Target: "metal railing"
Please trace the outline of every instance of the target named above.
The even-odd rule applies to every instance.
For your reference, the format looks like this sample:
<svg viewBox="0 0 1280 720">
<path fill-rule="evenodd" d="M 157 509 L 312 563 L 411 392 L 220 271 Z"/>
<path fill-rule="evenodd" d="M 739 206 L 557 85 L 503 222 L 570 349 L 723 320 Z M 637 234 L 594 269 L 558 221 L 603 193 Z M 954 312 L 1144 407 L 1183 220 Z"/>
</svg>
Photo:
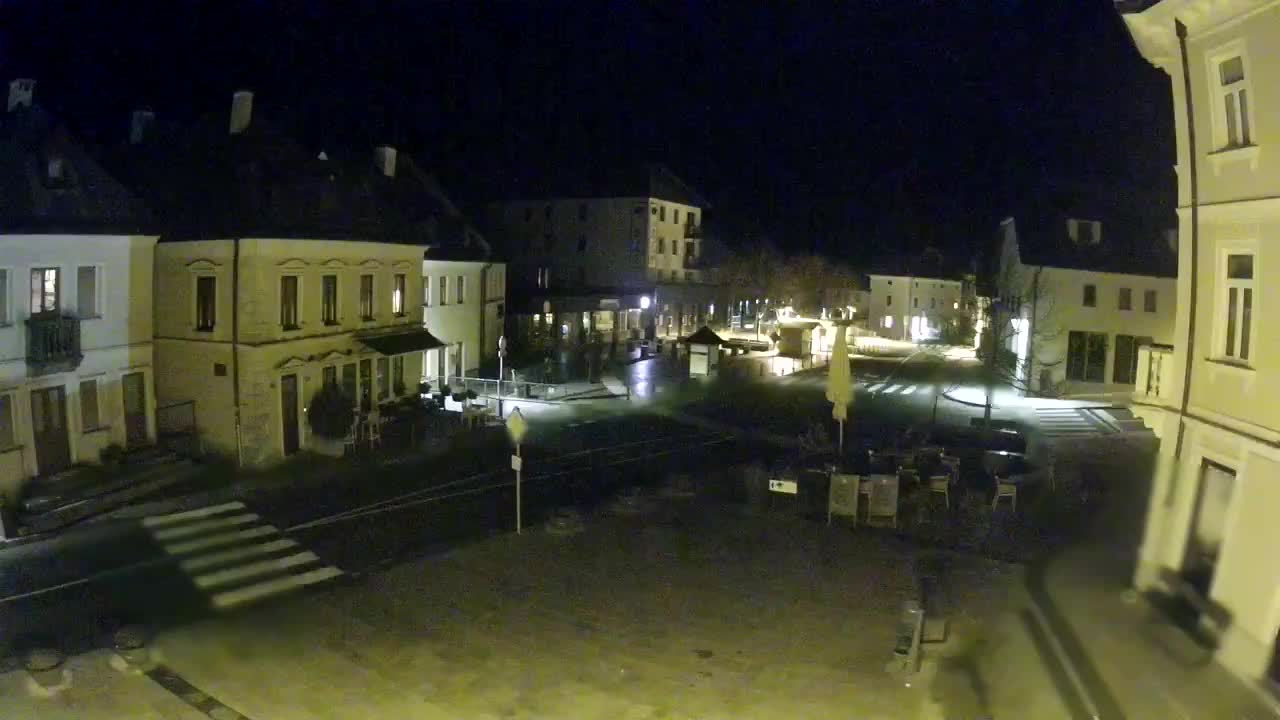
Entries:
<svg viewBox="0 0 1280 720">
<path fill-rule="evenodd" d="M 504 399 L 534 399 L 555 400 L 564 398 L 567 394 L 563 384 L 506 379 L 461 376 L 437 376 L 423 379 L 431 385 L 430 394 L 441 393 L 446 386 L 450 395 L 471 391 L 476 393 L 478 401 L 497 397 L 499 392 Z"/>
<path fill-rule="evenodd" d="M 27 363 L 39 372 L 60 372 L 76 367 L 82 358 L 80 338 L 80 321 L 77 317 L 53 315 L 34 315 L 26 320 L 27 334 Z"/>
</svg>

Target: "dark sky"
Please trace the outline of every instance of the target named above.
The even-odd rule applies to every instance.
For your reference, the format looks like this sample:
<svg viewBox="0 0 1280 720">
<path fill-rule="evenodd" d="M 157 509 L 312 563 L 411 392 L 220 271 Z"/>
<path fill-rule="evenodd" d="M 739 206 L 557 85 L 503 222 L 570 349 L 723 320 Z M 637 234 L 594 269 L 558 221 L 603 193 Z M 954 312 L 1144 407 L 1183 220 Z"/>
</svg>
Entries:
<svg viewBox="0 0 1280 720">
<path fill-rule="evenodd" d="M 663 161 L 700 189 L 716 206 L 708 218 L 731 243 L 760 235 L 794 251 L 814 248 L 861 263 L 886 252 L 934 244 L 959 261 L 988 238 L 1014 190 L 1044 174 L 1127 183 L 1147 190 L 1153 207 L 1171 208 L 1173 155 L 1167 78 L 1138 56 L 1109 0 L 852 0 L 828 5 L 740 2 L 492 3 L 488 2 L 168 0 L 146 3 L 69 0 L 0 0 L 0 64 L 7 76 L 34 75 L 39 98 L 78 131 L 102 142 L 123 138 L 130 109 L 145 103 L 170 120 L 226 110 L 235 87 L 255 89 L 258 106 L 317 148 L 394 142 L 438 170 L 455 195 L 473 207 L 547 168 L 630 161 Z"/>
</svg>

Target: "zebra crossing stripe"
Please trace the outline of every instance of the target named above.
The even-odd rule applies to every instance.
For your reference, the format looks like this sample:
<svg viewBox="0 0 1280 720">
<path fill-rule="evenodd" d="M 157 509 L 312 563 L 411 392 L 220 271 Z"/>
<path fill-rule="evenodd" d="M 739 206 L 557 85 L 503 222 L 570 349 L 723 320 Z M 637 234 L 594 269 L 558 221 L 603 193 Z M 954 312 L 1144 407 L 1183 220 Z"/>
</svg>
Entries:
<svg viewBox="0 0 1280 720">
<path fill-rule="evenodd" d="M 244 513 L 242 514 L 208 520 L 153 531 L 153 535 L 157 540 L 164 541 L 200 534 L 209 531 L 237 525 L 245 525 L 261 519 L 256 513 Z"/>
<path fill-rule="evenodd" d="M 331 566 L 327 566 L 296 575 L 287 575 L 245 587 L 215 594 L 212 599 L 213 606 L 221 611 L 290 590 L 341 576 L 343 571 Z"/>
<path fill-rule="evenodd" d="M 870 393 L 876 393 L 880 391 L 886 385 L 883 383 L 878 383 L 867 388 Z"/>
<path fill-rule="evenodd" d="M 203 555 L 180 562 L 180 566 L 186 571 L 190 572 L 255 556 L 267 554 L 296 547 L 299 543 L 287 538 L 282 538 L 270 542 Z"/>
<path fill-rule="evenodd" d="M 278 534 L 278 530 L 269 526 L 262 526 L 254 528 L 234 531 L 178 543 L 163 545 L 164 550 L 170 555 L 180 555 L 236 543 L 242 540 L 250 539 Z"/>
<path fill-rule="evenodd" d="M 280 570 L 285 570 L 302 565 L 310 564 L 319 560 L 318 556 L 308 550 L 288 557 L 269 559 L 234 567 L 197 576 L 194 579 L 195 584 L 202 589 L 206 589 L 271 573 Z"/>
<path fill-rule="evenodd" d="M 913 393 L 917 390 L 917 385 L 912 385 L 903 389 L 900 393 L 902 395 L 909 395 Z"/>
<path fill-rule="evenodd" d="M 188 520 L 213 516 L 231 510 L 245 510 L 244 504 L 237 501 L 164 515 L 146 517 L 142 519 L 143 526 L 148 528 L 164 526 Z"/>
</svg>

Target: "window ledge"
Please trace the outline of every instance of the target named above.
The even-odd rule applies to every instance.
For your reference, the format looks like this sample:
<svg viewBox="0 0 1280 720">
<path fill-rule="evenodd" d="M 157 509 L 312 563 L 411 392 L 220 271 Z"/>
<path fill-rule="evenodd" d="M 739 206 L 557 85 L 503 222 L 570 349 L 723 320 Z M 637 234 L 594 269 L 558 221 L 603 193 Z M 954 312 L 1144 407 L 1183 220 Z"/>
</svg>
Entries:
<svg viewBox="0 0 1280 720">
<path fill-rule="evenodd" d="M 86 435 L 98 433 L 111 430 L 111 426 L 107 425 L 99 426 L 83 430 L 82 434 Z"/>
<path fill-rule="evenodd" d="M 281 330 L 284 332 L 296 332 L 302 329 L 300 325 L 289 325 L 287 326 L 281 326 Z"/>
<path fill-rule="evenodd" d="M 199 333 L 212 333 L 215 329 L 212 327 L 196 327 L 192 331 Z"/>
<path fill-rule="evenodd" d="M 1224 148 L 1208 154 L 1207 158 L 1213 166 L 1215 175 L 1220 173 L 1223 165 L 1235 162 L 1249 161 L 1252 170 L 1257 170 L 1261 149 L 1257 144 L 1244 146 Z"/>
<path fill-rule="evenodd" d="M 1246 364 L 1231 359 L 1223 358 L 1204 358 L 1204 361 L 1217 368 L 1221 368 L 1226 370 L 1248 376 L 1253 376 L 1256 372 L 1255 368 Z"/>
</svg>

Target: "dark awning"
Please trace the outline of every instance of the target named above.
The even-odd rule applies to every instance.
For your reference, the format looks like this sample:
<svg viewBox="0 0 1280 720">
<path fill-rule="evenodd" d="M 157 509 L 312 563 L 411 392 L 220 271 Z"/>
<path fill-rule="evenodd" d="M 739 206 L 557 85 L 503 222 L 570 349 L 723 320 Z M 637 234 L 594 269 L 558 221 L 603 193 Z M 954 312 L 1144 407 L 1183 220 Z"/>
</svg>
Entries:
<svg viewBox="0 0 1280 720">
<path fill-rule="evenodd" d="M 715 333 L 706 326 L 704 326 L 693 334 L 685 339 L 685 342 L 689 344 L 710 345 L 720 345 L 725 342 Z"/>
<path fill-rule="evenodd" d="M 424 328 L 416 328 L 411 330 L 362 337 L 358 338 L 361 343 L 383 355 L 392 356 L 411 352 L 428 350 L 442 347 L 446 345 Z"/>
</svg>

